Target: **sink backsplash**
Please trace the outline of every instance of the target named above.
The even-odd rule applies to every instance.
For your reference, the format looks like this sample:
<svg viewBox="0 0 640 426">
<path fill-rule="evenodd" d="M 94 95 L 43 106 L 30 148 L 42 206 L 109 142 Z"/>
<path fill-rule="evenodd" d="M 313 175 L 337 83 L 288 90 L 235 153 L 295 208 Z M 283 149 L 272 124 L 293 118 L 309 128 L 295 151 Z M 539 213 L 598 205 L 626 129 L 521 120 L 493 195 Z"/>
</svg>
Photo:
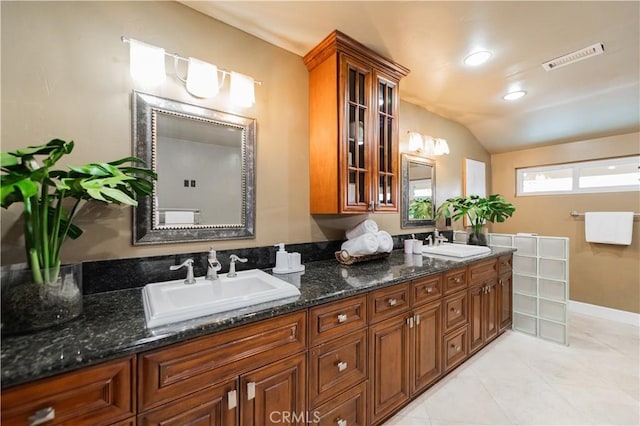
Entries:
<svg viewBox="0 0 640 426">
<path fill-rule="evenodd" d="M 206 275 L 207 256 L 208 252 L 186 253 L 159 256 L 83 262 L 83 294 L 90 294 L 141 287 L 148 283 L 165 281 L 184 278 L 185 270 L 173 271 L 168 270 L 170 266 L 180 264 L 190 257 L 194 260 L 194 273 L 196 277 Z M 249 262 L 236 265 L 237 270 L 256 269 L 271 269 L 275 263 L 275 255 L 277 248 L 269 246 L 239 249 L 223 250 L 217 251 L 217 256 L 222 265 L 222 270 L 218 273 L 227 273 L 229 266 L 229 256 L 233 254 L 247 258 Z M 334 253 L 340 249 L 343 240 L 326 241 L 286 245 L 287 252 L 300 252 L 303 263 L 334 259 Z M 403 249 L 404 240 L 411 238 L 411 234 L 393 235 L 394 249 Z M 453 237 L 453 231 L 442 231 L 441 233 L 451 242 Z M 415 233 L 416 238 L 424 240 L 431 232 Z"/>
</svg>

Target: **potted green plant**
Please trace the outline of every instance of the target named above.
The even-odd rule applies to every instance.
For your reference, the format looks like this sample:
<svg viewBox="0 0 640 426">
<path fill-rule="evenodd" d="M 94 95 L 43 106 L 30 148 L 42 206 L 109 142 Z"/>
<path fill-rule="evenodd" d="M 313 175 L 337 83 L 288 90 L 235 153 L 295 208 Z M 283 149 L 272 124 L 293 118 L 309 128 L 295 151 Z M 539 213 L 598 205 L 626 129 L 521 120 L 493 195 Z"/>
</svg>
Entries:
<svg viewBox="0 0 640 426">
<path fill-rule="evenodd" d="M 409 218 L 412 220 L 422 220 L 431 219 L 433 214 L 433 205 L 431 199 L 428 197 L 419 197 L 412 200 L 409 206 Z"/>
<path fill-rule="evenodd" d="M 494 194 L 486 198 L 474 195 L 456 197 L 448 199 L 438 207 L 436 214 L 436 218 L 444 217 L 456 220 L 466 216 L 469 221 L 471 229 L 468 243 L 475 245 L 487 245 L 486 236 L 482 231 L 483 227 L 486 222 L 504 222 L 506 218 L 511 217 L 515 210 L 515 206 L 507 201 L 505 198 L 498 194 Z"/>
<path fill-rule="evenodd" d="M 72 223 L 82 200 L 95 200 L 106 203 L 137 205 L 137 197 L 150 195 L 153 190 L 153 181 L 158 177 L 152 170 L 127 164 L 143 163 L 137 157 L 128 157 L 107 163 L 90 163 L 79 167 L 69 166 L 67 170 L 53 170 L 54 166 L 60 158 L 72 152 L 75 143 L 54 139 L 47 144 L 1 153 L 1 204 L 4 209 L 15 203 L 23 203 L 24 234 L 27 268 L 3 268 L 2 293 L 2 333 L 16 333 L 44 328 L 78 317 L 82 310 L 81 265 L 62 265 L 60 260 L 61 248 L 67 237 L 77 239 L 83 231 Z M 35 158 L 42 158 L 41 163 Z"/>
</svg>

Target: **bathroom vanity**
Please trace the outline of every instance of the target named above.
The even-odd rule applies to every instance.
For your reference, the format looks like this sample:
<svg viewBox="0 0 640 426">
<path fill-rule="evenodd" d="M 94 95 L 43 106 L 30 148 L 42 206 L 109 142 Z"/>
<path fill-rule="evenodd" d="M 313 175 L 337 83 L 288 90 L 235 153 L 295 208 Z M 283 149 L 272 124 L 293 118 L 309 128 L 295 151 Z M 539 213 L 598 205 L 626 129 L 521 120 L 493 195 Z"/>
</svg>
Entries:
<svg viewBox="0 0 640 426">
<path fill-rule="evenodd" d="M 380 424 L 511 326 L 511 249 L 493 248 L 490 254 L 469 260 L 453 261 L 427 256 L 416 266 L 397 250 L 384 260 L 346 267 L 331 261 L 309 263 L 304 275 L 290 278 L 300 287 L 300 299 L 267 308 L 261 306 L 153 330 L 146 329 L 139 288 L 87 296 L 84 317 L 67 325 L 28 336 L 4 338 L 2 350 L 2 424 L 29 424 L 180 425 L 198 423 L 226 425 L 257 425 L 270 423 L 356 425 Z"/>
</svg>

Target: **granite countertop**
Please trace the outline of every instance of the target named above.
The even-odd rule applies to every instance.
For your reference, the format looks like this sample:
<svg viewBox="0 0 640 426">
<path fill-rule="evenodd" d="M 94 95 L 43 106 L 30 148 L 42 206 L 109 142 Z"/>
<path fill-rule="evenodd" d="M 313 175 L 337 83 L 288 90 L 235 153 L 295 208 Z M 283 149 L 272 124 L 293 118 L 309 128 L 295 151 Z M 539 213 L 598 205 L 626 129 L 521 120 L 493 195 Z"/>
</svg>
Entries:
<svg viewBox="0 0 640 426">
<path fill-rule="evenodd" d="M 333 260 L 307 263 L 305 273 L 277 275 L 300 288 L 301 296 L 291 300 L 277 301 L 151 329 L 146 328 L 140 288 L 136 288 L 89 295 L 84 297 L 84 310 L 79 318 L 66 324 L 28 335 L 3 337 L 1 343 L 1 383 L 4 388 L 84 367 L 108 360 L 156 348 L 256 321 L 295 311 L 330 301 L 369 291 L 374 288 L 386 286 L 462 266 L 480 260 L 512 253 L 512 248 L 492 248 L 492 253 L 458 261 L 434 257 L 406 255 L 400 251 L 395 251 L 387 258 L 348 266 L 344 266 Z"/>
</svg>

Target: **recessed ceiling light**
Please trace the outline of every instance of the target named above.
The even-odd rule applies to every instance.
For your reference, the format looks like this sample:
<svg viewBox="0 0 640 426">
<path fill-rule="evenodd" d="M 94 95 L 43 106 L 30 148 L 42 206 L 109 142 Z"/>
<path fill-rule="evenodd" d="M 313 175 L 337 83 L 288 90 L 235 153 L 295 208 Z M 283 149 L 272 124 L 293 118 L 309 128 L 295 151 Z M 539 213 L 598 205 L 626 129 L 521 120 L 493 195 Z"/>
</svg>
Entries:
<svg viewBox="0 0 640 426">
<path fill-rule="evenodd" d="M 511 92 L 503 96 L 503 99 L 506 100 L 510 101 L 519 99 L 526 95 L 527 91 L 518 90 L 520 91 L 517 91 Z"/>
<path fill-rule="evenodd" d="M 492 53 L 488 51 L 478 51 L 469 55 L 464 59 L 464 63 L 469 66 L 477 66 L 482 64 L 486 62 L 492 55 Z"/>
</svg>

